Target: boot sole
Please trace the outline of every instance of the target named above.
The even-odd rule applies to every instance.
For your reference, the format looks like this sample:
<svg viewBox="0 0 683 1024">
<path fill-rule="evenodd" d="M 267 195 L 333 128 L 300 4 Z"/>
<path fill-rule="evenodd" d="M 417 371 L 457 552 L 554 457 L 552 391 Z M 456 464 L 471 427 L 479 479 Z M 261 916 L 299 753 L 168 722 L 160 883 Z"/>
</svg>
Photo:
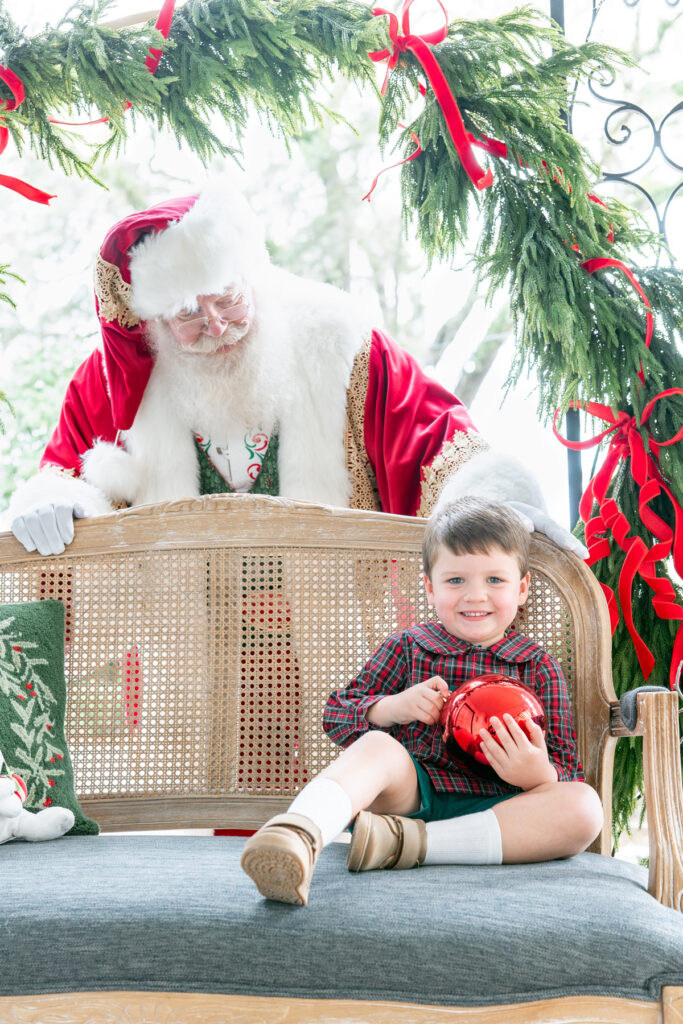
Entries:
<svg viewBox="0 0 683 1024">
<path fill-rule="evenodd" d="M 266 899 L 301 906 L 306 905 L 311 874 L 298 855 L 289 848 L 290 844 L 284 837 L 269 835 L 260 837 L 260 842 L 251 849 L 245 849 L 241 861 L 241 865 L 246 874 L 253 880 L 259 891 Z"/>
</svg>

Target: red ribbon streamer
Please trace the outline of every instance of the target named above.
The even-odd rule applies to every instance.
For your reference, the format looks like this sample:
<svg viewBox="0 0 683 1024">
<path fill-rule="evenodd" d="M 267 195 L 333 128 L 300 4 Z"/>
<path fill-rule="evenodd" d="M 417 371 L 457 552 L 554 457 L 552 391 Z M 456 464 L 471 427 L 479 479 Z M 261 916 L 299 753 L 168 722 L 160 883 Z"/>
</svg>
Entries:
<svg viewBox="0 0 683 1024">
<path fill-rule="evenodd" d="M 368 192 L 361 201 L 365 200 L 370 201 L 370 197 L 376 186 L 379 178 L 385 172 L 410 161 L 414 159 L 422 153 L 421 143 L 417 135 L 411 132 L 411 138 L 415 142 L 416 148 L 409 156 L 384 168 L 376 175 Z M 507 146 L 503 143 L 489 138 L 485 136 L 480 140 L 475 139 L 471 132 L 466 135 L 471 144 L 481 147 L 492 155 L 500 157 L 507 157 Z M 400 128 L 406 128 L 401 123 Z"/>
<path fill-rule="evenodd" d="M 554 416 L 553 431 L 562 444 L 574 450 L 584 450 L 596 445 L 607 436 L 613 435 L 604 464 L 589 483 L 581 499 L 580 514 L 586 526 L 586 540 L 589 550 L 588 565 L 609 555 L 611 548 L 608 531 L 625 554 L 618 585 L 619 597 L 626 625 L 634 645 L 643 676 L 647 680 L 654 666 L 654 656 L 636 630 L 632 613 L 632 589 L 636 574 L 640 575 L 654 592 L 653 607 L 659 618 L 679 621 L 670 666 L 670 686 L 674 689 L 677 670 L 683 656 L 683 608 L 676 604 L 676 594 L 670 581 L 656 575 L 656 563 L 669 557 L 673 549 L 674 566 L 679 575 L 683 572 L 683 511 L 659 470 L 657 459 L 660 448 L 676 443 L 683 438 L 683 427 L 669 440 L 660 443 L 648 436 L 648 454 L 641 434 L 657 402 L 663 397 L 683 393 L 683 389 L 671 388 L 660 392 L 646 405 L 639 424 L 628 413 L 621 411 L 615 415 L 609 407 L 596 403 L 587 403 L 583 408 L 592 415 L 598 416 L 611 425 L 595 437 L 583 442 L 571 442 L 561 437 L 556 428 L 558 412 Z M 613 499 L 607 499 L 606 495 L 615 470 L 622 459 L 630 459 L 630 469 L 638 488 L 638 508 L 641 521 L 658 541 L 650 549 L 641 538 L 629 535 L 632 527 Z M 647 310 L 645 344 L 649 348 L 653 332 L 653 318 L 648 298 L 630 270 L 619 259 L 593 258 L 580 264 L 590 275 L 601 269 L 616 269 L 624 274 L 645 304 Z M 674 508 L 675 529 L 671 529 L 649 506 L 664 491 Z M 607 599 L 613 634 L 620 620 L 614 591 L 604 584 L 600 584 Z M 645 380 L 641 362 L 638 377 L 644 386 Z M 598 506 L 598 514 L 590 519 L 594 501 Z M 579 409 L 581 403 L 571 403 Z"/>
<path fill-rule="evenodd" d="M 610 268 L 619 270 L 625 275 L 643 301 L 647 309 L 646 324 L 645 347 L 650 348 L 653 331 L 653 318 L 649 301 L 644 291 L 632 273 L 625 264 L 618 260 L 599 257 L 584 260 L 581 265 L 590 275 L 601 269 Z M 638 375 L 642 385 L 646 384 L 641 362 Z"/>
<path fill-rule="evenodd" d="M 484 136 L 478 140 L 471 133 L 467 133 L 467 137 L 471 144 L 480 147 L 493 156 L 504 158 L 508 158 L 508 149 L 506 144 L 497 140 Z"/>
<path fill-rule="evenodd" d="M 453 144 L 467 174 L 477 190 L 482 190 L 492 185 L 493 177 L 491 169 L 484 171 L 477 161 L 472 150 L 472 136 L 467 132 L 456 101 L 445 77 L 429 46 L 437 44 L 447 38 L 448 24 L 447 13 L 441 1 L 436 0 L 444 15 L 444 25 L 439 29 L 421 36 L 410 34 L 409 10 L 413 0 L 403 0 L 401 27 L 404 35 L 399 35 L 399 21 L 394 13 L 375 7 L 372 12 L 375 16 L 387 16 L 389 20 L 389 34 L 392 45 L 391 49 L 369 52 L 369 58 L 376 62 L 387 60 L 387 69 L 381 92 L 385 93 L 389 74 L 396 66 L 402 53 L 408 50 L 412 52 L 423 68 L 444 116 Z M 414 153 L 409 159 L 413 158 L 418 154 Z"/>
<path fill-rule="evenodd" d="M 62 126 L 75 127 L 83 127 L 106 123 L 110 120 L 108 116 L 103 116 L 103 117 L 93 120 L 85 122 L 70 122 L 50 117 L 48 121 L 53 124 Z M 131 105 L 127 100 L 122 110 L 127 110 Z"/>
<path fill-rule="evenodd" d="M 0 78 L 9 88 L 12 94 L 13 99 L 1 101 L 0 109 L 7 111 L 15 110 L 24 102 L 25 92 L 23 83 L 19 76 L 9 68 L 0 65 Z M 0 175 L 0 185 L 12 190 L 35 202 L 49 205 L 50 200 L 56 196 L 47 193 L 15 177 L 6 175 Z M 0 115 L 0 154 L 5 151 L 9 138 L 9 131 L 3 118 Z"/>
<path fill-rule="evenodd" d="M 411 132 L 410 135 L 416 146 L 415 150 L 407 157 L 388 166 L 379 171 L 375 177 L 368 192 L 363 196 L 361 201 L 371 201 L 370 197 L 376 186 L 380 176 L 387 171 L 401 165 L 414 159 L 422 153 L 422 149 L 420 141 L 417 135 Z M 400 127 L 405 128 L 401 124 Z"/>
<path fill-rule="evenodd" d="M 608 209 L 606 205 L 597 195 L 588 192 L 588 198 L 605 209 Z M 615 236 L 612 224 L 610 222 L 609 228 L 609 232 L 607 236 L 607 240 L 610 244 L 614 243 Z"/>
<path fill-rule="evenodd" d="M 167 40 L 170 30 L 175 8 L 175 0 L 164 0 L 163 4 L 156 21 L 155 28 L 160 31 L 164 39 Z M 156 72 L 164 50 L 150 47 L 148 56 L 145 61 L 146 66 L 153 75 Z"/>
<path fill-rule="evenodd" d="M 155 22 L 155 28 L 160 31 L 164 39 L 168 39 L 171 25 L 174 14 L 176 0 L 165 0 Z M 152 74 L 156 72 L 164 50 L 150 47 L 148 54 L 145 60 L 145 65 Z M 84 122 L 70 122 L 49 118 L 50 122 L 59 125 L 74 127 L 83 127 L 106 123 L 111 119 L 106 116 L 95 120 Z M 124 112 L 132 107 L 132 103 L 126 99 L 123 109 Z"/>
<path fill-rule="evenodd" d="M 683 395 L 683 388 L 670 388 L 659 393 L 646 405 L 639 424 L 628 413 L 621 411 L 616 414 L 607 406 L 591 402 L 583 404 L 574 401 L 571 405 L 601 419 L 610 425 L 599 434 L 583 442 L 573 442 L 561 437 L 556 426 L 559 409 L 554 416 L 553 432 L 563 445 L 574 450 L 583 450 L 593 447 L 609 435 L 613 434 L 604 463 L 587 486 L 580 503 L 580 515 L 586 526 L 586 541 L 589 551 L 587 564 L 591 565 L 610 554 L 611 546 L 607 533 L 611 534 L 626 556 L 620 573 L 618 590 L 625 623 L 634 645 L 643 676 L 647 681 L 654 665 L 654 656 L 636 630 L 632 612 L 632 587 L 637 573 L 654 592 L 653 607 L 658 617 L 679 621 L 670 668 L 670 686 L 674 688 L 677 669 L 683 655 L 683 608 L 676 604 L 676 594 L 670 580 L 656 576 L 656 563 L 669 557 L 672 552 L 674 565 L 680 576 L 683 570 L 683 510 L 662 475 L 656 460 L 659 449 L 683 439 L 683 426 L 670 440 L 659 442 L 648 436 L 649 455 L 644 443 L 642 433 L 657 402 L 662 398 L 675 394 Z M 622 460 L 630 459 L 630 470 L 639 490 L 638 504 L 641 521 L 658 541 L 650 548 L 638 536 L 629 536 L 632 527 L 613 499 L 607 499 L 606 495 L 615 470 Z M 650 503 L 664 491 L 674 508 L 675 526 L 674 531 L 650 507 Z M 620 619 L 614 593 L 607 585 L 601 584 L 608 603 L 613 634 Z M 593 503 L 598 504 L 598 513 L 591 518 Z"/>
</svg>

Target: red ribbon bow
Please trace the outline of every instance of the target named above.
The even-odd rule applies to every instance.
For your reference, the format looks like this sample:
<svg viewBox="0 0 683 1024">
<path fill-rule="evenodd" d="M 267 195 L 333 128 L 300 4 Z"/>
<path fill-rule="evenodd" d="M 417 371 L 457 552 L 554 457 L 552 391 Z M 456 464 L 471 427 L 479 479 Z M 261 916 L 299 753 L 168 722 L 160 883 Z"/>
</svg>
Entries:
<svg viewBox="0 0 683 1024">
<path fill-rule="evenodd" d="M 573 442 L 561 437 L 556 427 L 559 410 L 555 414 L 553 432 L 563 445 L 574 450 L 585 450 L 598 444 L 609 435 L 613 435 L 603 464 L 587 486 L 580 503 L 580 515 L 586 526 L 586 541 L 589 551 L 587 564 L 591 565 L 610 554 L 611 546 L 607 533 L 611 534 L 626 556 L 620 573 L 618 590 L 625 623 L 634 645 L 643 676 L 647 681 L 656 661 L 635 627 L 632 611 L 632 586 L 637 573 L 654 592 L 653 607 L 659 618 L 679 621 L 670 668 L 670 686 L 674 688 L 678 667 L 683 657 L 683 608 L 676 604 L 676 594 L 670 580 L 656 576 L 656 563 L 669 557 L 673 549 L 673 563 L 679 575 L 683 572 L 683 511 L 662 475 L 656 460 L 659 449 L 683 439 L 683 427 L 669 440 L 657 442 L 649 435 L 646 449 L 642 433 L 656 404 L 661 398 L 675 394 L 683 395 L 683 388 L 670 388 L 659 393 L 645 406 L 639 425 L 634 417 L 623 411 L 616 414 L 607 406 L 591 402 L 583 404 L 573 401 L 572 405 L 604 420 L 609 426 L 598 435 L 583 442 Z M 629 535 L 632 527 L 613 499 L 607 499 L 606 495 L 615 470 L 622 459 L 630 459 L 630 470 L 639 490 L 638 505 L 641 521 L 658 541 L 650 549 L 640 537 Z M 675 526 L 674 531 L 650 507 L 650 503 L 664 491 L 674 508 Z M 601 582 L 608 604 L 613 634 L 619 620 L 619 614 L 613 590 Z M 597 515 L 590 518 L 594 502 L 598 507 Z"/>
<path fill-rule="evenodd" d="M 410 29 L 409 10 L 413 0 L 404 0 L 402 9 L 401 24 L 403 35 L 399 35 L 399 22 L 395 14 L 380 8 L 372 9 L 375 16 L 389 16 L 389 34 L 392 45 L 391 49 L 370 52 L 369 57 L 376 62 L 387 60 L 387 69 L 381 92 L 385 94 L 389 74 L 396 66 L 402 53 L 409 49 L 420 63 L 434 92 L 445 119 L 453 144 L 467 174 L 477 189 L 482 190 L 492 185 L 493 177 L 491 169 L 484 171 L 475 159 L 472 149 L 473 143 L 488 148 L 487 144 L 504 145 L 488 139 L 485 143 L 477 143 L 466 129 L 456 101 L 441 69 L 429 47 L 443 41 L 448 35 L 448 16 L 441 0 L 436 0 L 444 15 L 444 25 L 439 29 L 423 35 L 412 35 Z M 418 154 L 414 153 L 407 159 L 412 159 Z"/>
<path fill-rule="evenodd" d="M 17 74 L 10 69 L 0 65 L 0 79 L 9 87 L 13 98 L 9 100 L 0 101 L 2 105 L 0 109 L 7 111 L 15 110 L 24 102 L 25 94 L 23 83 Z M 22 195 L 32 201 L 48 205 L 51 199 L 56 197 L 33 186 L 16 177 L 0 174 L 0 184 Z M 5 151 L 9 138 L 9 131 L 3 118 L 0 115 L 0 154 Z"/>
</svg>

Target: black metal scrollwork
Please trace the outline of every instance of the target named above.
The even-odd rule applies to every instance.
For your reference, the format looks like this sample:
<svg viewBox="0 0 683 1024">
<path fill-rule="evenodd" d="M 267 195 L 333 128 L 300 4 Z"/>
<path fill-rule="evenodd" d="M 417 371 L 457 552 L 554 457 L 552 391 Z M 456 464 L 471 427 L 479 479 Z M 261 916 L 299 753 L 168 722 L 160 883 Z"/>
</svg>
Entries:
<svg viewBox="0 0 683 1024">
<path fill-rule="evenodd" d="M 640 2 L 640 0 L 623 0 L 625 6 L 631 8 L 635 8 Z M 680 0 L 664 0 L 667 6 L 671 8 L 675 8 L 679 4 Z"/>
<path fill-rule="evenodd" d="M 600 102 L 608 104 L 613 108 L 606 116 L 603 127 L 605 137 L 610 145 L 617 147 L 636 139 L 636 133 L 626 120 L 640 119 L 640 128 L 646 130 L 649 141 L 645 141 L 643 131 L 637 133 L 639 141 L 645 145 L 645 151 L 628 167 L 603 173 L 603 181 L 625 185 L 637 191 L 650 209 L 658 230 L 668 243 L 668 218 L 672 205 L 677 196 L 683 196 L 683 179 L 675 183 L 666 197 L 656 199 L 641 181 L 636 180 L 634 176 L 644 169 L 652 160 L 660 157 L 672 169 L 683 172 L 683 155 L 674 156 L 669 148 L 671 141 L 683 139 L 683 130 L 676 134 L 673 128 L 673 120 L 678 113 L 683 119 L 683 101 L 676 102 L 657 124 L 652 115 L 639 104 L 629 99 L 617 99 L 605 93 L 614 86 L 614 79 L 596 75 L 588 83 L 589 92 Z M 591 36 L 598 16 L 606 4 L 606 0 L 592 0 L 592 15 L 586 39 Z M 641 0 L 622 0 L 623 5 L 631 9 L 636 8 Z M 682 0 L 662 0 L 669 9 L 679 6 Z"/>
<path fill-rule="evenodd" d="M 616 147 L 624 146 L 631 141 L 640 143 L 642 131 L 635 140 L 636 133 L 626 121 L 638 118 L 650 139 L 644 143 L 648 154 L 630 162 L 634 166 L 604 172 L 602 181 L 627 186 L 639 193 L 652 213 L 657 229 L 668 244 L 667 221 L 674 200 L 678 197 L 683 201 L 683 179 L 673 185 L 667 197 L 655 199 L 642 182 L 633 178 L 660 155 L 669 168 L 683 172 L 683 153 L 677 158 L 671 153 L 670 142 L 683 140 L 683 131 L 673 132 L 673 123 L 677 113 L 683 118 L 683 100 L 677 101 L 658 123 L 644 108 L 632 99 L 618 99 L 604 93 L 615 85 L 614 78 L 596 75 L 589 83 L 589 92 L 598 102 L 609 104 L 612 108 L 606 116 L 603 127 L 604 135 L 610 145 Z M 568 451 L 568 468 L 570 508 L 570 521 L 573 525 L 578 519 L 578 509 L 582 486 L 582 475 L 580 453 Z M 592 36 L 600 12 L 607 7 L 606 17 L 614 15 L 619 0 L 591 0 L 588 27 L 585 36 L 586 41 Z M 570 10 L 563 0 L 549 0 L 550 15 L 565 32 L 565 10 Z M 575 440 L 579 439 L 578 413 L 571 409 L 567 415 L 567 436 Z M 569 131 L 573 130 L 573 111 L 576 94 L 576 88 L 568 103 L 567 121 Z M 622 4 L 632 10 L 639 6 L 640 0 L 622 0 Z M 682 0 L 662 0 L 668 9 L 677 8 Z"/>
</svg>

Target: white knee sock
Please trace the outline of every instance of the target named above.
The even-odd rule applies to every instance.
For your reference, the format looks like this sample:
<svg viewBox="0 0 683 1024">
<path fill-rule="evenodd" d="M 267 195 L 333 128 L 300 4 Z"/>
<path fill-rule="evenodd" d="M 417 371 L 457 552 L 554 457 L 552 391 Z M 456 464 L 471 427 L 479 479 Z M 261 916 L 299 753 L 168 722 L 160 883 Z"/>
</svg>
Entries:
<svg viewBox="0 0 683 1024">
<path fill-rule="evenodd" d="M 502 842 L 500 828 L 493 809 L 488 810 L 446 820 L 439 820 L 426 823 L 427 839 L 427 851 L 424 864 L 502 864 Z"/>
<path fill-rule="evenodd" d="M 287 812 L 300 814 L 309 818 L 321 829 L 323 845 L 329 844 L 350 823 L 352 816 L 352 803 L 344 789 L 335 781 L 324 778 L 315 778 L 295 797 Z"/>
</svg>

